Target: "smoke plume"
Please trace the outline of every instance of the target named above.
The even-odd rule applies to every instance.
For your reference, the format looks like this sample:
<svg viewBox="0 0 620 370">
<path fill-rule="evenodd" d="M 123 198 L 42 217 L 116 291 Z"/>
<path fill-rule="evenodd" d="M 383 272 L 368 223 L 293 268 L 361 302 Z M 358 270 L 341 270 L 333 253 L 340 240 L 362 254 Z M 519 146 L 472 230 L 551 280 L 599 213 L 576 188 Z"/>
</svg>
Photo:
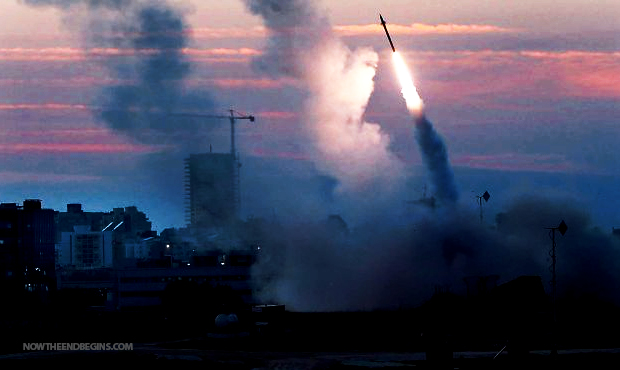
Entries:
<svg viewBox="0 0 620 370">
<path fill-rule="evenodd" d="M 126 158 L 133 171 L 123 176 L 122 181 L 133 186 L 136 196 L 129 191 L 122 195 L 130 202 L 137 202 L 147 194 L 167 210 L 167 219 L 163 225 L 170 226 L 182 222 L 184 209 L 182 202 L 183 188 L 183 161 L 190 153 L 203 152 L 218 138 L 218 128 L 224 128 L 225 120 L 213 120 L 170 114 L 183 113 L 212 113 L 217 105 L 209 92 L 188 87 L 186 82 L 192 71 L 192 65 L 182 50 L 188 46 L 188 35 L 184 12 L 164 0 L 24 0 L 25 4 L 36 6 L 52 6 L 61 10 L 65 26 L 81 38 L 84 48 L 119 50 L 117 54 L 95 62 L 111 81 L 120 81 L 113 85 L 108 85 L 95 93 L 93 116 L 97 122 L 131 140 L 156 147 L 159 152 Z"/>
<path fill-rule="evenodd" d="M 200 119 L 174 114 L 181 113 L 212 112 L 215 106 L 214 100 L 208 92 L 188 89 L 185 82 L 192 70 L 182 51 L 188 44 L 186 26 L 182 13 L 164 1 L 120 0 L 24 0 L 27 5 L 54 6 L 66 11 L 68 26 L 77 28 L 83 37 L 83 42 L 91 47 L 100 48 L 116 48 L 122 50 L 124 56 L 109 59 L 104 62 L 112 80 L 123 82 L 103 89 L 99 95 L 93 113 L 97 119 L 108 127 L 140 142 L 181 147 L 191 146 L 204 148 L 205 144 L 200 138 L 200 133 L 208 132 L 215 122 L 205 122 L 204 118 Z"/>
<path fill-rule="evenodd" d="M 196 132 L 205 131 L 208 127 L 202 119 L 173 116 L 178 113 L 197 111 L 208 112 L 214 109 L 213 99 L 205 92 L 188 92 L 184 83 L 190 72 L 190 66 L 182 53 L 182 49 L 187 46 L 184 21 L 180 15 L 168 6 L 138 6 L 128 25 L 124 25 L 126 35 L 131 35 L 123 41 L 134 51 L 136 57 L 131 65 L 119 65 L 114 68 L 117 75 L 125 75 L 136 83 L 129 86 L 113 86 L 104 92 L 105 105 L 112 108 L 102 110 L 100 118 L 109 126 L 141 141 L 153 143 L 190 143 Z"/>
<path fill-rule="evenodd" d="M 393 184 L 402 172 L 402 166 L 389 150 L 389 138 L 377 124 L 364 122 L 363 115 L 374 86 L 374 78 L 378 56 L 373 50 L 365 48 L 351 50 L 334 34 L 326 17 L 308 0 L 246 0 L 247 7 L 254 14 L 261 16 L 268 30 L 269 36 L 264 54 L 252 62 L 257 70 L 269 75 L 286 75 L 303 80 L 308 91 L 308 96 L 305 102 L 302 124 L 312 141 L 315 160 L 322 170 L 337 178 L 339 182 L 338 190 L 342 192 L 370 189 L 378 183 L 384 186 Z"/>
<path fill-rule="evenodd" d="M 437 198 L 441 201 L 448 203 L 456 203 L 458 200 L 458 192 L 452 169 L 449 160 L 446 146 L 439 134 L 438 134 L 429 120 L 423 114 L 415 118 L 415 137 L 420 149 L 423 161 L 430 175 L 432 184 Z"/>
<path fill-rule="evenodd" d="M 593 227 L 584 211 L 563 201 L 552 201 L 541 198 L 525 198 L 516 200 L 499 216 L 494 227 L 482 226 L 474 213 L 457 206 L 438 210 L 430 214 L 419 214 L 411 225 L 396 227 L 390 220 L 378 218 L 371 224 L 351 230 L 329 222 L 298 225 L 269 233 L 266 253 L 256 267 L 256 277 L 270 277 L 257 282 L 264 301 L 286 304 L 288 309 L 302 311 L 350 311 L 384 309 L 398 309 L 414 307 L 429 299 L 437 286 L 448 287 L 454 293 L 466 294 L 465 277 L 499 275 L 501 284 L 523 275 L 540 276 L 546 284 L 552 279 L 549 270 L 551 241 L 545 227 L 556 226 L 563 218 L 569 226 L 568 232 L 562 237 L 556 234 L 558 297 L 587 297 L 620 303 L 620 295 L 615 288 L 620 281 L 617 271 L 620 254 L 620 240 Z M 550 292 L 550 284 L 545 285 Z"/>
<path fill-rule="evenodd" d="M 458 199 L 458 194 L 451 167 L 448 158 L 446 147 L 442 139 L 434 129 L 430 121 L 425 117 L 423 100 L 421 98 L 415 86 L 413 78 L 402 56 L 398 51 L 392 53 L 394 68 L 401 87 L 401 93 L 406 103 L 407 109 L 414 118 L 415 126 L 415 136 L 419 146 L 424 164 L 429 172 L 434 189 L 439 200 L 445 203 L 455 203 Z"/>
</svg>

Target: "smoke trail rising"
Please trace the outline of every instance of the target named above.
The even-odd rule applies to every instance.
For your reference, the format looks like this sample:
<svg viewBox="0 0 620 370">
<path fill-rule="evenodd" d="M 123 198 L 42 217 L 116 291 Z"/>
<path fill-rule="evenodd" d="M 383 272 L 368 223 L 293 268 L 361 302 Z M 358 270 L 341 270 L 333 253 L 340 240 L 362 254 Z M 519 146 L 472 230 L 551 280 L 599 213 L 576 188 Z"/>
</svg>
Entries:
<svg viewBox="0 0 620 370">
<path fill-rule="evenodd" d="M 138 7 L 129 23 L 124 25 L 127 38 L 122 42 L 135 51 L 136 56 L 130 65 L 122 64 L 109 66 L 118 75 L 124 75 L 137 83 L 127 86 L 114 86 L 103 92 L 105 105 L 113 108 L 103 111 L 100 115 L 100 119 L 112 128 L 125 133 L 141 141 L 155 143 L 192 143 L 195 133 L 207 130 L 209 126 L 197 119 L 172 117 L 171 114 L 187 111 L 211 111 L 215 108 L 213 100 L 207 92 L 187 91 L 184 81 L 190 74 L 190 66 L 181 51 L 187 44 L 184 21 L 181 16 L 170 7 L 148 5 Z"/>
<path fill-rule="evenodd" d="M 447 150 L 445 144 L 440 136 L 436 131 L 430 121 L 428 121 L 424 114 L 414 119 L 415 125 L 415 137 L 420 149 L 423 161 L 430 175 L 431 179 L 437 198 L 441 201 L 453 203 L 457 203 L 459 195 L 454 176 L 449 160 Z"/>
<path fill-rule="evenodd" d="M 362 117 L 374 86 L 374 78 L 378 56 L 374 51 L 366 48 L 351 50 L 333 33 L 329 22 L 309 0 L 246 0 L 246 5 L 251 12 L 262 17 L 269 33 L 266 49 L 262 56 L 254 60 L 254 67 L 261 72 L 272 75 L 282 74 L 298 78 L 304 82 L 309 93 L 304 105 L 302 125 L 313 142 L 315 160 L 320 168 L 339 180 L 339 191 L 352 191 L 369 188 L 378 183 L 384 186 L 396 183 L 402 171 L 401 163 L 389 151 L 389 138 L 377 124 L 365 122 Z"/>
<path fill-rule="evenodd" d="M 415 126 L 415 136 L 419 146 L 423 161 L 431 176 L 431 182 L 436 193 L 437 198 L 444 202 L 455 203 L 458 199 L 458 192 L 453 173 L 449 162 L 447 150 L 444 141 L 436 131 L 431 123 L 424 115 L 423 102 L 419 95 L 415 86 L 413 78 L 402 57 L 399 52 L 393 52 L 393 62 L 396 73 L 401 86 L 401 92 L 409 111 L 414 118 Z"/>
</svg>

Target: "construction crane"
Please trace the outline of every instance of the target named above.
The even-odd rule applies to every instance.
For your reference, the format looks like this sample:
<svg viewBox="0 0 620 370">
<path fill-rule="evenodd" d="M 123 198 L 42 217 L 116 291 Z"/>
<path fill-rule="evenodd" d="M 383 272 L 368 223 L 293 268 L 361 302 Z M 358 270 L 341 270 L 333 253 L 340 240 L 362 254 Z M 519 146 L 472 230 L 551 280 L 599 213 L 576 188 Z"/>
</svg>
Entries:
<svg viewBox="0 0 620 370">
<path fill-rule="evenodd" d="M 190 113 L 172 113 L 171 116 L 180 117 L 203 118 L 226 119 L 230 119 L 230 126 L 231 138 L 230 150 L 232 158 L 233 172 L 233 192 L 235 211 L 235 217 L 238 217 L 240 206 L 239 173 L 240 163 L 238 162 L 238 158 L 236 150 L 235 135 L 235 120 L 248 120 L 251 122 L 255 122 L 255 117 L 251 115 L 242 114 L 232 109 L 229 110 L 229 115 L 196 114 Z"/>
</svg>

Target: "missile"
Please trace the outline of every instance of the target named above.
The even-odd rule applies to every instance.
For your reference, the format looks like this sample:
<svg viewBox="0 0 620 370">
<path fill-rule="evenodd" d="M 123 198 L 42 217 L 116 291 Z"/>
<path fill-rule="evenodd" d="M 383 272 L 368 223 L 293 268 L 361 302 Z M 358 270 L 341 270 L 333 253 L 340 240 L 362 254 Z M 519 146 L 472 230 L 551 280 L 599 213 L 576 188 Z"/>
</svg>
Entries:
<svg viewBox="0 0 620 370">
<path fill-rule="evenodd" d="M 383 18 L 381 14 L 380 15 L 380 21 L 385 31 L 386 35 L 391 47 L 393 52 L 395 52 L 396 51 L 391 38 L 387 29 L 385 20 Z"/>
</svg>

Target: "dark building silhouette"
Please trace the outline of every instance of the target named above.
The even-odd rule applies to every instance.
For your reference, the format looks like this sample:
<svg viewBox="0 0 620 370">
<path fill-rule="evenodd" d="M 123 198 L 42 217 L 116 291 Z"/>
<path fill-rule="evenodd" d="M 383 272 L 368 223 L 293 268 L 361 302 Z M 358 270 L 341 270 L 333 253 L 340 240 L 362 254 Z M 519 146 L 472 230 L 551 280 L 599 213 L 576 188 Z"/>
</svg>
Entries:
<svg viewBox="0 0 620 370">
<path fill-rule="evenodd" d="M 154 236 L 152 229 L 152 225 L 145 213 L 140 211 L 134 206 L 113 208 L 112 212 L 86 212 L 82 210 L 82 204 L 67 204 L 67 211 L 58 213 L 56 217 L 56 225 L 58 233 L 56 242 L 60 242 L 61 233 L 66 232 L 73 232 L 75 226 L 90 226 L 91 231 L 98 231 L 115 229 L 116 233 L 122 233 L 124 237 L 146 236 Z"/>
<path fill-rule="evenodd" d="M 151 230 L 152 225 L 145 213 L 140 211 L 134 206 L 114 208 L 111 212 L 86 212 L 82 210 L 81 204 L 67 204 L 67 212 L 57 212 L 56 217 L 57 239 L 57 262 L 60 267 L 89 268 L 119 266 L 125 263 L 126 257 L 135 258 L 136 250 L 143 246 L 144 240 L 151 239 L 156 236 L 156 232 Z"/>
<path fill-rule="evenodd" d="M 19 289 L 23 288 L 28 291 L 47 291 L 55 289 L 55 210 L 41 208 L 41 201 L 36 199 L 29 199 L 24 201 L 22 207 L 15 203 L 0 203 L 0 261 L 1 277 L 3 285 Z"/>
<path fill-rule="evenodd" d="M 236 218 L 238 210 L 236 195 L 237 186 L 235 173 L 238 165 L 233 155 L 220 153 L 191 154 L 185 161 L 187 201 L 188 201 L 187 220 L 192 228 L 205 228 L 222 227 L 227 225 Z"/>
<path fill-rule="evenodd" d="M 90 230 L 103 230 L 107 224 L 105 218 L 106 213 L 102 212 L 84 212 L 81 204 L 76 203 L 72 204 L 67 204 L 67 212 L 58 212 L 56 218 L 57 236 L 57 242 L 61 241 L 62 232 L 74 232 L 74 226 L 90 226 Z"/>
<path fill-rule="evenodd" d="M 497 282 L 499 279 L 499 275 L 490 275 L 486 276 L 470 276 L 463 278 L 464 281 L 467 287 L 467 298 L 478 297 L 482 297 L 486 295 L 490 292 L 497 287 Z"/>
</svg>

